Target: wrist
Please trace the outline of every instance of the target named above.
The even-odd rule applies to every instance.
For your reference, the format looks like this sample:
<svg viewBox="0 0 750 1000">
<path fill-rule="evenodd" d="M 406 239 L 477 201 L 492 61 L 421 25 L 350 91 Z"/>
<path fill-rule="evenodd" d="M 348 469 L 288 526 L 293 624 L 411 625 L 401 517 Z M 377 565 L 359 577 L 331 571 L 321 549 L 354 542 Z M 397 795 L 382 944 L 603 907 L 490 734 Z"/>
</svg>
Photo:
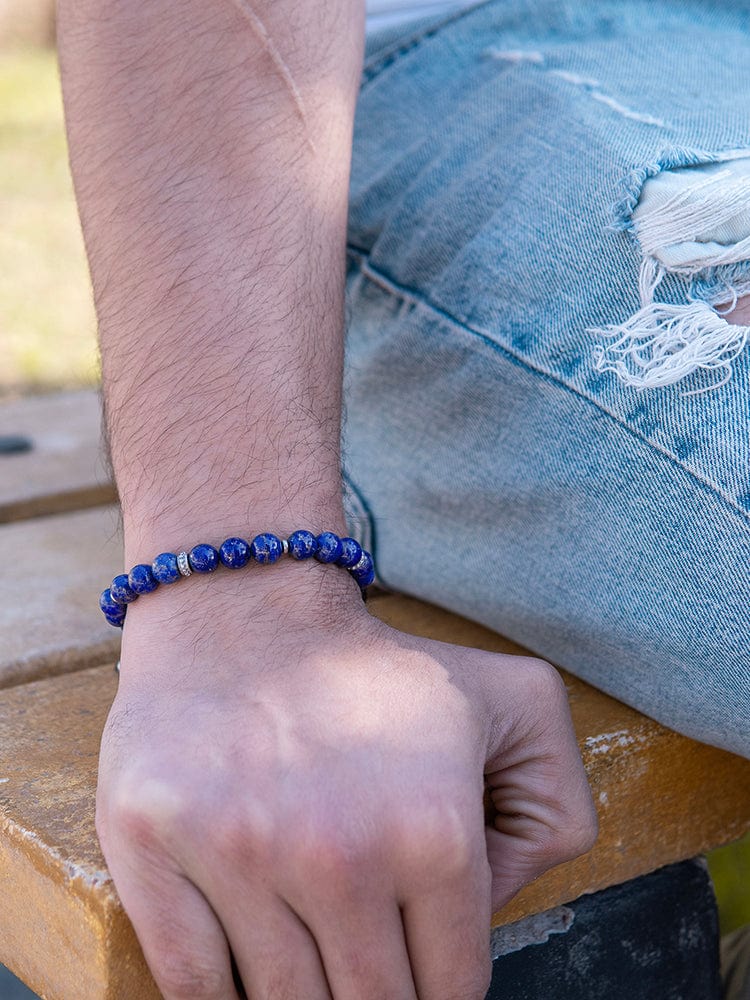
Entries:
<svg viewBox="0 0 750 1000">
<path fill-rule="evenodd" d="M 207 575 L 196 574 L 173 585 L 161 588 L 129 606 L 123 634 L 123 654 L 134 643 L 140 649 L 142 641 L 162 649 L 165 643 L 202 658 L 210 650 L 213 658 L 218 660 L 237 644 L 246 651 L 254 646 L 277 642 L 296 634 L 304 634 L 313 641 L 316 634 L 334 628 L 345 628 L 367 614 L 359 586 L 351 576 L 337 567 L 310 560 L 295 564 L 290 559 L 271 566 L 256 565 L 236 571 L 226 570 Z"/>
<path fill-rule="evenodd" d="M 373 581 L 374 573 L 372 557 L 355 541 L 328 530 L 322 533 L 298 530 L 283 539 L 272 533 L 260 533 L 251 540 L 231 535 L 218 547 L 208 543 L 199 544 L 186 551 L 160 553 L 153 561 L 134 564 L 129 573 L 118 574 L 101 596 L 101 608 L 110 624 L 122 627 L 127 618 L 147 621 L 173 614 L 195 616 L 204 604 L 228 601 L 229 606 L 239 603 L 255 622 L 258 615 L 276 617 L 279 613 L 290 614 L 299 603 L 320 605 L 319 610 L 330 618 L 338 608 L 346 605 Z M 145 602 L 152 610 L 145 617 L 137 611 Z"/>
<path fill-rule="evenodd" d="M 187 551 L 202 541 L 218 547 L 225 538 L 240 537 L 248 540 L 265 531 L 270 531 L 282 538 L 301 528 L 308 528 L 314 532 L 330 530 L 342 536 L 348 534 L 343 508 L 340 476 L 338 482 L 325 494 L 296 494 L 293 501 L 288 498 L 266 498 L 234 496 L 230 502 L 217 499 L 192 502 L 181 506 L 165 505 L 149 512 L 123 508 L 124 560 L 127 567 L 141 563 L 150 564 L 158 553 Z"/>
</svg>

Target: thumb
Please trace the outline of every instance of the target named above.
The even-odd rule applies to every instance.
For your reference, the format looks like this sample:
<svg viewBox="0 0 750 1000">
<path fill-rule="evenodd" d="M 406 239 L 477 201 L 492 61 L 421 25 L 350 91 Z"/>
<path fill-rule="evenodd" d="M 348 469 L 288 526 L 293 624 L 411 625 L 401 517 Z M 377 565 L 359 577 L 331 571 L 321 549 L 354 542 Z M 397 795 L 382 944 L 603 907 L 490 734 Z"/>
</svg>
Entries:
<svg viewBox="0 0 750 1000">
<path fill-rule="evenodd" d="M 495 910 L 507 903 L 523 886 L 547 870 L 591 850 L 599 830 L 595 809 L 574 733 L 565 686 L 558 672 L 544 661 L 525 657 L 512 659 L 516 662 L 513 685 L 495 669 L 488 681 L 495 690 L 488 693 L 488 704 L 496 706 L 485 770 L 488 805 L 486 837 L 488 858 L 492 872 L 492 902 Z"/>
</svg>

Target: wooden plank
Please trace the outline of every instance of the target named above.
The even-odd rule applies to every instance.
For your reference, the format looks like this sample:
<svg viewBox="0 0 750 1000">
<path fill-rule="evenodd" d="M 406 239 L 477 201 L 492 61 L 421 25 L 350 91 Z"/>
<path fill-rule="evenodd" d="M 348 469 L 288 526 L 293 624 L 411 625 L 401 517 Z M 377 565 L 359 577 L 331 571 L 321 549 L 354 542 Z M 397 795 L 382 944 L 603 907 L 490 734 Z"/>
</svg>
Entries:
<svg viewBox="0 0 750 1000">
<path fill-rule="evenodd" d="M 0 576 L 0 688 L 43 677 L 79 669 L 116 658 L 121 634 L 105 622 L 98 608 L 99 594 L 116 573 L 122 572 L 122 552 L 118 529 L 118 516 L 115 507 L 100 507 L 89 510 L 55 515 L 0 526 L 0 548 L 4 568 Z"/>
<path fill-rule="evenodd" d="M 149 1000 L 157 996 L 106 869 L 96 839 L 93 820 L 98 742 L 116 682 L 110 665 L 20 686 L 0 693 L 0 935 L 0 959 L 49 1000 Z M 598 843 L 590 854 L 543 875 L 494 918 L 495 925 L 513 921 L 738 838 L 750 827 L 750 762 L 681 737 L 577 680 L 566 676 L 577 733 L 600 816 L 601 830 Z M 518 653 L 523 652 L 494 633 L 442 611 L 402 597 L 376 597 L 369 606 L 379 617 L 409 631 L 480 648 Z"/>
<path fill-rule="evenodd" d="M 117 687 L 112 665 L 20 686 L 0 694 L 0 960 L 43 997 L 54 1000 L 155 1000 L 159 996 L 103 862 L 93 824 L 98 748 L 103 723 Z"/>
<path fill-rule="evenodd" d="M 29 451 L 5 454 L 0 451 L 0 523 L 112 502 L 117 497 L 102 456 L 100 428 L 100 406 L 97 392 L 92 389 L 44 396 L 28 397 L 0 405 L 0 436 L 20 436 L 29 440 L 32 446 Z"/>
</svg>

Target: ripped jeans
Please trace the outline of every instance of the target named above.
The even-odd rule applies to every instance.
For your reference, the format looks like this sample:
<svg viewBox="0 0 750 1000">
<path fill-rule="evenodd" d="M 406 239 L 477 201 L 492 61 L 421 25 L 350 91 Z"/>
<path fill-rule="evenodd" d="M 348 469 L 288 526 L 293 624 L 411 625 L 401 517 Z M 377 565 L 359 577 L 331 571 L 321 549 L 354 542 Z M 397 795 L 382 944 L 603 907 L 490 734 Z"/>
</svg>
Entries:
<svg viewBox="0 0 750 1000">
<path fill-rule="evenodd" d="M 720 312 L 750 288 L 750 5 L 746 2 L 491 0 L 438 21 L 424 21 L 370 38 L 355 125 L 348 248 L 344 463 L 351 526 L 373 546 L 381 583 L 477 619 L 679 731 L 750 756 L 750 353 L 747 327 L 729 324 Z"/>
</svg>

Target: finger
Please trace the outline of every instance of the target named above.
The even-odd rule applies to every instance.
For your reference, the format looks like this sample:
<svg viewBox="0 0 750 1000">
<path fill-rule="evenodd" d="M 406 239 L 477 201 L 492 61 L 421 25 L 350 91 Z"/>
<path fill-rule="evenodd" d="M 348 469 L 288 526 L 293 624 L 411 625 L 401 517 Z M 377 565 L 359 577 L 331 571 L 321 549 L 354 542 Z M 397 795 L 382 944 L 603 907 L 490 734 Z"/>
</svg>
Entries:
<svg viewBox="0 0 750 1000">
<path fill-rule="evenodd" d="M 138 863 L 136 878 L 129 871 L 120 877 L 113 871 L 113 877 L 124 907 L 133 925 L 148 965 L 165 1000 L 240 1000 L 234 985 L 228 942 L 217 917 L 203 894 L 183 875 L 158 869 L 144 861 Z"/>
<path fill-rule="evenodd" d="M 475 853 L 461 865 L 432 872 L 432 886 L 423 893 L 410 897 L 403 907 L 403 919 L 409 955 L 419 1000 L 449 1000 L 453 998 L 482 1000 L 488 991 L 491 973 L 490 946 L 491 897 L 491 874 L 484 852 L 484 839 L 480 828 L 476 837 L 482 853 Z"/>
<path fill-rule="evenodd" d="M 395 899 L 377 898 L 374 893 L 368 900 L 359 899 L 354 907 L 349 900 L 331 908 L 324 904 L 309 920 L 317 942 L 332 995 L 335 1000 L 417 1000 L 404 934 L 400 910 Z"/>
<path fill-rule="evenodd" d="M 496 911 L 510 901 L 523 886 L 537 878 L 546 871 L 586 853 L 594 843 L 596 824 L 591 820 L 588 802 L 584 801 L 580 814 L 566 818 L 553 802 L 539 801 L 532 803 L 524 796 L 516 796 L 514 788 L 508 786 L 493 794 L 492 798 L 498 810 L 492 825 L 485 830 L 488 861 L 492 871 L 492 909 Z"/>
<path fill-rule="evenodd" d="M 231 902 L 227 908 L 217 904 L 244 988 L 249 1000 L 265 1000 L 272 997 L 276 1000 L 332 1000 L 326 977 L 316 943 L 307 927 L 283 900 L 265 894 L 261 897 L 245 892 L 235 884 L 233 888 Z"/>
<path fill-rule="evenodd" d="M 488 764 L 487 782 L 495 814 L 486 832 L 487 854 L 493 874 L 493 907 L 502 906 L 525 884 L 550 868 L 576 857 L 590 849 L 596 840 L 597 822 L 590 790 L 575 738 L 564 685 L 555 671 L 539 661 L 530 661 L 535 696 L 527 702 L 528 708 L 521 716 L 510 743 L 500 748 L 494 760 Z"/>
</svg>

